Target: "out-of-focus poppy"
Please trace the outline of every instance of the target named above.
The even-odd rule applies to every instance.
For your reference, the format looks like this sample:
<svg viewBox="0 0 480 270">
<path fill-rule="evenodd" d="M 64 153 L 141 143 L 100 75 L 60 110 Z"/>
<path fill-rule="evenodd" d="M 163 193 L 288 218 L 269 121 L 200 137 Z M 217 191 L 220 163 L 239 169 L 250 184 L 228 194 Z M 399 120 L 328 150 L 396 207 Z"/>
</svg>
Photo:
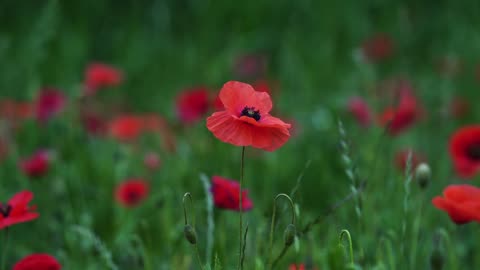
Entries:
<svg viewBox="0 0 480 270">
<path fill-rule="evenodd" d="M 413 172 L 418 165 L 423 162 L 426 162 L 426 158 L 422 155 L 410 149 L 405 149 L 398 151 L 395 155 L 394 163 L 395 163 L 396 168 L 397 168 L 402 171 L 400 172 L 405 172 L 408 158 L 409 152 L 411 152 L 411 172 Z"/>
<path fill-rule="evenodd" d="M 234 62 L 234 73 L 238 76 L 245 78 L 248 77 L 252 78 L 253 77 L 257 77 L 261 76 L 265 73 L 267 64 L 265 56 L 258 54 L 245 54 L 247 55 L 242 55 L 236 58 Z"/>
<path fill-rule="evenodd" d="M 255 91 L 250 85 L 235 81 L 230 81 L 225 84 L 220 92 L 220 98 L 225 107 L 225 111 L 216 112 L 211 116 L 207 118 L 207 128 L 219 139 L 224 142 L 239 146 L 250 146 L 268 151 L 273 151 L 282 146 L 289 139 L 290 135 L 289 130 L 290 124 L 284 123 L 281 119 L 274 117 L 269 114 L 272 108 L 272 102 L 268 93 Z"/>
<path fill-rule="evenodd" d="M 306 264 L 290 264 L 289 269 L 290 270 L 305 270 L 307 269 L 305 265 Z M 319 269 L 315 267 L 311 269 L 318 270 L 316 269 Z"/>
<path fill-rule="evenodd" d="M 365 100 L 359 97 L 354 97 L 350 99 L 349 98 L 347 105 L 347 110 L 355 119 L 359 125 L 365 128 L 369 127 L 371 125 L 372 121 L 372 114 L 370 109 L 368 105 L 365 101 Z"/>
<path fill-rule="evenodd" d="M 448 110 L 448 115 L 456 119 L 464 117 L 468 114 L 470 110 L 470 106 L 469 102 L 465 99 L 458 97 L 454 97 L 456 98 L 453 98 L 449 105 Z"/>
<path fill-rule="evenodd" d="M 58 261 L 52 256 L 48 254 L 43 254 L 40 253 L 36 254 L 32 254 L 27 256 L 23 258 L 14 265 L 13 270 L 59 270 L 62 268 Z"/>
<path fill-rule="evenodd" d="M 99 63 L 91 63 L 87 68 L 85 74 L 85 92 L 87 95 L 94 94 L 99 90 L 105 87 L 118 86 L 123 80 L 123 76 L 122 72 L 115 68 L 111 66 L 105 64 Z"/>
<path fill-rule="evenodd" d="M 108 125 L 109 134 L 113 137 L 119 140 L 124 141 L 131 141 L 137 139 L 141 134 L 144 128 L 144 119 L 138 116 L 134 115 L 123 115 L 115 118 L 110 121 Z"/>
<path fill-rule="evenodd" d="M 46 150 L 40 150 L 35 153 L 31 156 L 27 158 L 23 159 L 19 162 L 19 166 L 23 173 L 32 178 L 36 178 L 44 176 L 48 171 L 50 167 L 51 159 L 51 153 Z"/>
<path fill-rule="evenodd" d="M 159 156 L 157 153 L 153 152 L 148 152 L 150 153 L 145 154 L 144 159 L 144 164 L 146 168 L 153 171 L 159 169 L 161 165 L 161 161 Z"/>
<path fill-rule="evenodd" d="M 388 57 L 392 56 L 394 49 L 394 44 L 392 40 L 388 35 L 383 33 L 379 33 L 369 38 L 363 42 L 362 47 L 362 53 L 366 60 L 370 62 L 378 62 L 388 58 Z"/>
<path fill-rule="evenodd" d="M 461 128 L 454 133 L 450 140 L 450 145 L 449 147 L 450 155 L 453 161 L 454 167 L 458 175 L 463 178 L 468 178 L 472 177 L 480 171 L 480 125 L 469 125 Z"/>
<path fill-rule="evenodd" d="M 0 203 L 0 229 L 14 225 L 14 224 L 27 222 L 38 218 L 39 214 L 35 212 L 36 208 L 35 206 L 30 206 L 28 205 L 33 198 L 33 193 L 30 191 L 21 191 L 13 196 L 7 203 Z"/>
<path fill-rule="evenodd" d="M 142 179 L 130 179 L 118 185 L 115 191 L 115 197 L 118 203 L 125 207 L 133 207 L 137 206 L 145 200 L 148 195 L 149 191 L 149 183 Z"/>
<path fill-rule="evenodd" d="M 44 122 L 48 120 L 63 110 L 66 102 L 66 98 L 64 94 L 60 91 L 56 89 L 50 88 L 45 88 L 40 91 L 38 96 L 35 102 L 35 115 L 36 119 L 40 122 Z"/>
<path fill-rule="evenodd" d="M 4 120 L 13 128 L 17 128 L 21 122 L 32 117 L 34 112 L 34 106 L 32 103 L 15 101 L 6 99 L 8 100 L 0 100 L 0 119 Z"/>
<path fill-rule="evenodd" d="M 238 211 L 240 210 L 240 197 L 239 199 L 240 186 L 238 182 L 218 176 L 213 176 L 212 179 L 211 192 L 213 195 L 214 205 L 219 208 Z M 253 203 L 248 196 L 248 190 L 242 190 L 242 207 L 243 211 L 247 211 L 253 208 Z"/>
<path fill-rule="evenodd" d="M 448 213 L 453 222 L 457 224 L 464 224 L 473 221 L 480 223 L 480 189 L 476 187 L 468 185 L 451 185 L 443 190 L 443 197 L 439 196 L 433 198 L 432 202 L 436 208 L 440 209 Z"/>
<path fill-rule="evenodd" d="M 195 89 L 190 89 L 182 92 L 177 96 L 176 101 L 176 108 L 177 114 L 179 118 L 183 123 L 187 124 L 191 124 L 196 122 L 200 120 L 207 112 L 209 108 L 209 94 L 206 88 L 202 87 Z"/>
<path fill-rule="evenodd" d="M 98 113 L 83 111 L 85 112 L 81 112 L 80 119 L 83 126 L 86 131 L 91 135 L 103 135 L 107 133 L 107 127 L 108 125 L 105 119 L 103 119 Z"/>
</svg>

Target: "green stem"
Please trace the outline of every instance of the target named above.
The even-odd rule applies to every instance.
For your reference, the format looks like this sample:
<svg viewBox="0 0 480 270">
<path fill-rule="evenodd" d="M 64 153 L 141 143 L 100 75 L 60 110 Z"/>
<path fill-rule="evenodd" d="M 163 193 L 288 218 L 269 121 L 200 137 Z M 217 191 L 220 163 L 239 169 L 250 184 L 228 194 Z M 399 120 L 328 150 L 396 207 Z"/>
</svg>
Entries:
<svg viewBox="0 0 480 270">
<path fill-rule="evenodd" d="M 340 238 L 340 242 L 342 242 L 344 234 L 345 235 L 347 235 L 347 237 L 349 244 L 349 248 L 350 262 L 353 267 L 354 263 L 353 250 L 351 236 L 348 230 L 345 229 L 341 231 Z"/>
<path fill-rule="evenodd" d="M 243 269 L 242 262 L 243 244 L 242 246 L 243 226 L 243 217 L 242 196 L 242 187 L 244 175 L 244 162 L 245 150 L 245 146 L 242 147 L 241 162 L 241 171 L 239 185 L 239 211 L 240 209 L 239 218 L 239 236 L 240 240 L 239 249 L 239 260 L 238 269 L 242 270 Z"/>
<path fill-rule="evenodd" d="M 198 245 L 196 244 L 195 243 L 194 247 L 197 259 L 198 262 L 202 270 L 204 270 L 204 267 L 201 260 L 198 248 Z"/>
<path fill-rule="evenodd" d="M 3 242 L 4 242 L 3 248 L 2 261 L 1 265 L 1 269 L 5 269 L 7 251 L 9 242 L 9 227 L 5 228 L 5 234 Z"/>
</svg>

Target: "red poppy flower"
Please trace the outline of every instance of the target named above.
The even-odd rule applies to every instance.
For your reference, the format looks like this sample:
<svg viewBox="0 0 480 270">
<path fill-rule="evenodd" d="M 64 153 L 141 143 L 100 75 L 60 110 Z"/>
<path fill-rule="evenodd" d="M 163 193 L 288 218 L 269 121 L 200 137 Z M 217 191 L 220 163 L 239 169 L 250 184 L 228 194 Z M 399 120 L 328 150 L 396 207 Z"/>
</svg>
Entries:
<svg viewBox="0 0 480 270">
<path fill-rule="evenodd" d="M 39 214 L 35 212 L 36 208 L 35 206 L 28 206 L 29 202 L 33 199 L 33 193 L 29 191 L 21 191 L 13 196 L 6 204 L 0 203 L 0 229 L 19 223 L 27 222 L 38 218 Z"/>
<path fill-rule="evenodd" d="M 59 270 L 62 268 L 58 261 L 52 256 L 48 254 L 42 254 L 32 254 L 25 257 L 19 261 L 14 265 L 13 270 Z"/>
<path fill-rule="evenodd" d="M 116 189 L 115 194 L 116 199 L 122 206 L 127 207 L 133 207 L 137 206 L 147 198 L 149 191 L 149 186 L 148 182 L 147 182 L 142 179 L 130 179 L 118 185 Z"/>
<path fill-rule="evenodd" d="M 86 131 L 91 135 L 102 135 L 106 134 L 107 130 L 107 123 L 99 114 L 92 112 L 82 112 L 81 115 L 81 121 Z"/>
<path fill-rule="evenodd" d="M 48 171 L 50 167 L 51 155 L 48 151 L 42 150 L 35 153 L 30 157 L 20 161 L 19 165 L 22 171 L 28 176 L 32 178 L 36 178 L 45 175 Z"/>
<path fill-rule="evenodd" d="M 134 115 L 124 115 L 113 119 L 109 124 L 109 132 L 111 136 L 119 140 L 124 141 L 130 141 L 134 140 L 138 138 L 142 132 L 144 127 L 144 122 L 142 118 Z"/>
<path fill-rule="evenodd" d="M 158 169 L 161 165 L 161 161 L 158 155 L 154 152 L 148 152 L 144 157 L 144 164 L 146 168 L 153 171 Z"/>
<path fill-rule="evenodd" d="M 290 270 L 305 270 L 306 268 L 304 264 L 297 264 L 299 265 L 294 264 L 290 264 L 289 269 Z M 316 268 L 312 268 L 316 270 L 319 268 L 314 267 Z"/>
<path fill-rule="evenodd" d="M 206 88 L 199 88 L 197 89 L 193 89 L 181 92 L 176 99 L 176 106 L 177 114 L 179 118 L 183 123 L 187 124 L 191 124 L 201 119 L 208 110 L 209 106 L 209 94 Z"/>
<path fill-rule="evenodd" d="M 393 42 L 389 36 L 385 34 L 380 33 L 366 40 L 362 45 L 362 52 L 364 57 L 369 61 L 374 62 L 378 62 L 385 59 L 389 57 L 393 54 Z"/>
<path fill-rule="evenodd" d="M 239 203 L 240 202 L 239 195 L 240 187 L 238 182 L 218 176 L 213 176 L 212 179 L 211 193 L 213 194 L 214 205 L 219 208 L 240 211 Z M 253 203 L 248 197 L 248 190 L 242 190 L 242 207 L 243 211 L 247 211 L 253 208 Z"/>
<path fill-rule="evenodd" d="M 394 108 L 389 106 L 380 116 L 380 124 L 384 126 L 388 126 L 388 133 L 393 136 L 397 135 L 401 133 L 410 127 L 419 119 L 422 114 L 421 108 L 419 106 L 416 97 L 409 91 L 400 91 L 399 93 L 400 97 L 398 105 Z"/>
<path fill-rule="evenodd" d="M 427 162 L 424 156 L 418 153 L 411 150 L 407 149 L 403 150 L 399 150 L 395 155 L 395 164 L 398 169 L 402 171 L 400 172 L 405 172 L 409 152 L 411 151 L 411 167 L 412 173 L 418 165 L 423 162 Z"/>
<path fill-rule="evenodd" d="M 85 88 L 86 94 L 94 94 L 99 90 L 104 87 L 117 86 L 122 82 L 123 78 L 122 72 L 118 70 L 113 67 L 103 64 L 99 63 L 93 63 L 88 66 L 86 70 L 85 77 Z"/>
<path fill-rule="evenodd" d="M 450 154 L 454 164 L 454 168 L 460 177 L 467 178 L 473 177 L 474 175 L 480 171 L 480 125 L 470 125 L 472 126 L 467 126 L 460 129 L 454 133 L 450 140 Z"/>
<path fill-rule="evenodd" d="M 66 102 L 66 98 L 64 94 L 60 91 L 52 88 L 48 88 L 40 91 L 35 103 L 35 115 L 37 120 L 41 122 L 45 122 L 46 121 L 63 110 Z"/>
<path fill-rule="evenodd" d="M 216 112 L 211 116 L 207 118 L 207 127 L 219 140 L 238 146 L 250 146 L 269 151 L 273 151 L 282 146 L 290 137 L 289 129 L 291 126 L 280 119 L 272 116 L 269 113 L 272 108 L 272 102 L 268 93 L 255 91 L 250 85 L 235 81 L 230 81 L 225 84 L 220 92 L 220 98 L 225 107 L 225 111 Z"/>
<path fill-rule="evenodd" d="M 234 73 L 241 77 L 254 77 L 259 76 L 265 73 L 266 67 L 266 60 L 264 56 L 260 54 L 247 54 L 239 57 L 235 59 L 234 64 Z"/>
<path fill-rule="evenodd" d="M 446 211 L 452 220 L 457 224 L 464 224 L 473 221 L 480 222 L 480 189 L 476 187 L 468 185 L 451 185 L 444 189 L 443 193 L 444 197 L 438 196 L 433 198 L 432 202 L 436 208 Z"/>
<path fill-rule="evenodd" d="M 370 126 L 372 121 L 372 115 L 370 109 L 368 105 L 362 98 L 358 97 L 352 97 L 348 102 L 347 107 L 347 111 L 353 115 L 355 119 L 362 127 L 366 128 Z"/>
</svg>

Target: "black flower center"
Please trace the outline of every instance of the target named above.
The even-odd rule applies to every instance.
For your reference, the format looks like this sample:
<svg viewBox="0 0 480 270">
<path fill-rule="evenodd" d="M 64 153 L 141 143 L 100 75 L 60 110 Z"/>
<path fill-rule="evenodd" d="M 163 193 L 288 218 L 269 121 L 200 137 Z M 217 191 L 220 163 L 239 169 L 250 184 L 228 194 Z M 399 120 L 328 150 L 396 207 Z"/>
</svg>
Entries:
<svg viewBox="0 0 480 270">
<path fill-rule="evenodd" d="M 245 106 L 243 110 L 241 112 L 241 116 L 246 116 L 255 119 L 257 121 L 259 121 L 261 117 L 259 110 L 255 110 L 255 107 L 249 107 Z"/>
<path fill-rule="evenodd" d="M 479 142 L 475 144 L 474 144 L 469 147 L 468 147 L 466 151 L 469 158 L 476 161 L 480 161 L 480 142 Z"/>
<path fill-rule="evenodd" d="M 126 195 L 128 201 L 132 203 L 135 203 L 140 200 L 140 194 L 138 192 L 134 191 L 128 191 Z"/>
<path fill-rule="evenodd" d="M 13 207 L 7 204 L 1 204 L 0 202 L 0 214 L 5 218 L 6 218 L 10 215 L 12 208 Z"/>
</svg>

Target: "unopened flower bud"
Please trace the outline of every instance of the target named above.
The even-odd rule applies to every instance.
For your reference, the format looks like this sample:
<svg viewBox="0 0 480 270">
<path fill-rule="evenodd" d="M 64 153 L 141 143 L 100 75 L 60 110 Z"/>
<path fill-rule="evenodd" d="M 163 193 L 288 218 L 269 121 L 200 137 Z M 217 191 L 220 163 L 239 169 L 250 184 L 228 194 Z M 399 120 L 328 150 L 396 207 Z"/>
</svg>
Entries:
<svg viewBox="0 0 480 270">
<path fill-rule="evenodd" d="M 194 229 L 191 225 L 187 224 L 186 224 L 184 228 L 184 234 L 187 240 L 193 245 L 197 243 L 197 237 L 196 233 Z"/>
<path fill-rule="evenodd" d="M 296 234 L 296 228 L 294 224 L 289 224 L 285 230 L 284 233 L 284 240 L 285 246 L 290 246 L 294 242 Z"/>
<path fill-rule="evenodd" d="M 430 182 L 431 176 L 431 170 L 428 164 L 424 163 L 422 163 L 418 165 L 415 170 L 415 178 L 421 188 L 425 188 L 428 184 Z"/>
</svg>

